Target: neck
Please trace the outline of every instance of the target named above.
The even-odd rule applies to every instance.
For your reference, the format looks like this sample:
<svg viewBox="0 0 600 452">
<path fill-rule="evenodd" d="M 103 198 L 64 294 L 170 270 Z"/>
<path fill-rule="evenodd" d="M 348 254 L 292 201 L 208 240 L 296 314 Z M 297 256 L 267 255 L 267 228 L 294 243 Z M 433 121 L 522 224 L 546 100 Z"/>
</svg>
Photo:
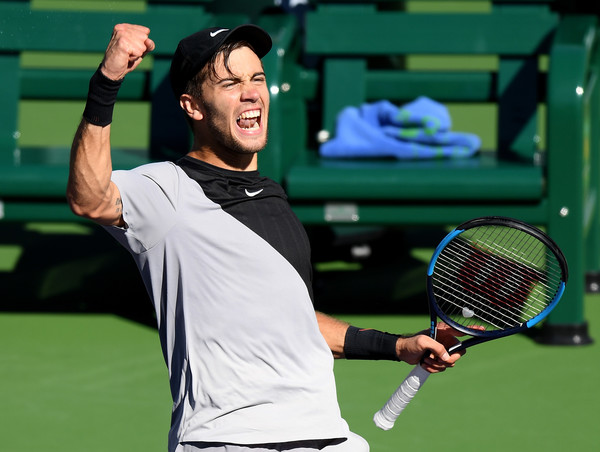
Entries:
<svg viewBox="0 0 600 452">
<path fill-rule="evenodd" d="M 224 169 L 236 171 L 255 171 L 258 169 L 257 160 L 257 153 L 238 153 L 229 151 L 221 152 L 215 152 L 214 150 L 203 147 L 199 147 L 193 146 L 191 151 L 186 155 Z"/>
</svg>

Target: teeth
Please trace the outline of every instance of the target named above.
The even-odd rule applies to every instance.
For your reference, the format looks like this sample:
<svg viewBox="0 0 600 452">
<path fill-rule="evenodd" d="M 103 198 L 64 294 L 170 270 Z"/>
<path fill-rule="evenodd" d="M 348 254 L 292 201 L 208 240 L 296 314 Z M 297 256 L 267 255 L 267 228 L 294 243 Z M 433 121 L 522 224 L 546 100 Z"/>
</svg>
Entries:
<svg viewBox="0 0 600 452">
<path fill-rule="evenodd" d="M 260 115 L 260 110 L 253 110 L 242 113 L 238 118 L 238 120 L 243 119 L 249 119 L 258 118 Z"/>
<path fill-rule="evenodd" d="M 260 128 L 259 121 L 261 114 L 259 109 L 247 111 L 241 114 L 237 119 L 238 124 L 242 129 L 249 130 L 254 130 Z"/>
</svg>

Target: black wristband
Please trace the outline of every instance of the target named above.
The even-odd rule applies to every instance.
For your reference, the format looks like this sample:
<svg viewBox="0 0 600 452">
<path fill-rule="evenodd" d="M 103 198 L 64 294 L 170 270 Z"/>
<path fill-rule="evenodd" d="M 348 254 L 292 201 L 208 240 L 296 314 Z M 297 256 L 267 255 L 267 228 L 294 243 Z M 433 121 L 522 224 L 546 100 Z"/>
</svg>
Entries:
<svg viewBox="0 0 600 452">
<path fill-rule="evenodd" d="M 90 80 L 86 105 L 83 114 L 83 116 L 88 123 L 104 127 L 110 124 L 112 120 L 113 111 L 119 89 L 122 83 L 123 79 L 115 81 L 108 78 L 102 73 L 99 67 Z"/>
<path fill-rule="evenodd" d="M 360 329 L 350 325 L 346 333 L 344 347 L 344 354 L 347 359 L 384 360 L 392 360 L 399 361 L 396 351 L 396 345 L 397 341 L 400 336 L 371 329 Z"/>
</svg>

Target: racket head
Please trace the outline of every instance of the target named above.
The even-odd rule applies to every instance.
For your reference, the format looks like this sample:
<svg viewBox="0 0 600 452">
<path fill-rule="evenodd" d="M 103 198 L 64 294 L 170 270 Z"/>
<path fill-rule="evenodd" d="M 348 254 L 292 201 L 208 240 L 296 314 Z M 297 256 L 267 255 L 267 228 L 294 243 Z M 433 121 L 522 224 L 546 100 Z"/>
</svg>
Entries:
<svg viewBox="0 0 600 452">
<path fill-rule="evenodd" d="M 568 280 L 568 266 L 563 253 L 554 241 L 540 229 L 516 219 L 498 216 L 477 218 L 461 224 L 446 236 L 435 250 L 428 268 L 427 289 L 432 320 L 431 327 L 433 334 L 435 316 L 455 329 L 464 333 L 480 340 L 487 340 L 512 334 L 530 328 L 544 319 L 560 300 Z"/>
</svg>

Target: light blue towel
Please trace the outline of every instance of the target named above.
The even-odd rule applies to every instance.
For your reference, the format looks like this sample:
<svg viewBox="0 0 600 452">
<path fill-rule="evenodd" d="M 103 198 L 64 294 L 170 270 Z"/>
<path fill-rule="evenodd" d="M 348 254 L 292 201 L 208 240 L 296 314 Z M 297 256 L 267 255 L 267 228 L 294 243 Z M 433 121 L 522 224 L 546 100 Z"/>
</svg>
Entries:
<svg viewBox="0 0 600 452">
<path fill-rule="evenodd" d="M 479 150 L 482 141 L 477 135 L 451 131 L 451 119 L 445 106 L 426 97 L 420 97 L 412 102 L 399 107 L 386 100 L 364 104 L 359 107 L 346 107 L 338 116 L 335 138 L 321 145 L 320 152 L 323 157 L 351 158 L 362 157 L 392 157 L 403 159 L 462 158 L 471 156 Z"/>
</svg>

